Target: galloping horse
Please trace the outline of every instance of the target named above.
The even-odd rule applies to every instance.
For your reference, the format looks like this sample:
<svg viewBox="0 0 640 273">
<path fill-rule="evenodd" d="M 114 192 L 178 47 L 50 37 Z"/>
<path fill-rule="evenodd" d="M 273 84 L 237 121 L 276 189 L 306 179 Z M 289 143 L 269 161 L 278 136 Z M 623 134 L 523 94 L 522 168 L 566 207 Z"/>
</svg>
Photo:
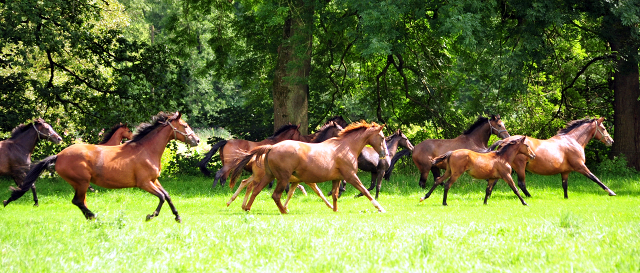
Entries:
<svg viewBox="0 0 640 273">
<path fill-rule="evenodd" d="M 240 163 L 235 165 L 232 180 L 237 179 L 248 158 L 265 156 L 264 160 L 265 174 L 255 188 L 245 210 L 249 210 L 256 197 L 265 186 L 273 179 L 277 178 L 277 184 L 272 196 L 281 213 L 286 214 L 287 210 L 282 204 L 280 199 L 293 174 L 298 180 L 310 183 L 318 183 L 330 180 L 333 182 L 333 210 L 337 212 L 338 187 L 341 180 L 345 180 L 363 193 L 381 213 L 385 211 L 375 199 L 370 195 L 357 176 L 357 157 L 367 144 L 371 145 L 378 153 L 381 158 L 388 156 L 384 137 L 382 133 L 383 126 L 373 123 L 369 124 L 363 121 L 350 125 L 341 132 L 337 138 L 332 138 L 321 143 L 306 143 L 295 141 L 284 141 L 274 145 L 267 145 L 258 147 L 252 150 Z M 296 186 L 298 182 L 291 182 L 292 186 Z"/>
<path fill-rule="evenodd" d="M 161 112 L 153 117 L 152 124 L 143 124 L 138 128 L 138 132 L 132 140 L 122 145 L 112 146 L 102 146 L 87 144 L 73 144 L 56 155 L 48 157 L 36 165 L 28 174 L 22 186 L 13 190 L 11 197 L 3 202 L 5 206 L 12 201 L 18 199 L 33 185 L 40 174 L 47 166 L 55 162 L 55 168 L 58 174 L 76 190 L 72 203 L 78 207 L 87 219 L 95 219 L 95 214 L 86 207 L 86 193 L 90 182 L 102 187 L 111 189 L 137 187 L 149 192 L 159 198 L 159 204 L 155 211 L 145 218 L 149 220 L 159 215 L 160 209 L 166 199 L 177 221 L 181 223 L 181 219 L 167 192 L 161 185 L 158 180 L 161 168 L 160 162 L 162 154 L 168 142 L 173 139 L 181 141 L 195 147 L 200 141 L 187 123 L 181 119 L 181 113 L 167 114 Z"/>
<path fill-rule="evenodd" d="M 584 148 L 593 137 L 608 146 L 613 145 L 613 140 L 609 135 L 603 124 L 604 118 L 592 119 L 585 119 L 570 121 L 565 128 L 558 131 L 555 136 L 546 140 L 542 140 L 533 138 L 527 138 L 527 143 L 535 152 L 537 156 L 534 160 L 528 160 L 526 157 L 519 155 L 509 162 L 518 175 L 518 185 L 523 192 L 527 197 L 531 196 L 526 188 L 525 177 L 525 169 L 533 173 L 544 175 L 550 175 L 561 174 L 564 198 L 568 198 L 567 188 L 568 186 L 567 182 L 569 174 L 573 171 L 581 173 L 596 183 L 611 196 L 617 195 L 600 181 L 585 165 L 585 159 Z M 518 136 L 514 136 L 503 141 L 507 141 Z"/>
<path fill-rule="evenodd" d="M 486 152 L 488 148 L 487 143 L 492 133 L 501 138 L 507 138 L 509 135 L 499 115 L 491 115 L 491 118 L 479 117 L 473 125 L 461 135 L 453 139 L 428 139 L 415 146 L 412 156 L 414 162 L 421 174 L 419 184 L 422 188 L 426 188 L 426 180 L 430 171 L 432 171 L 434 176 L 434 182 L 440 175 L 440 171 L 438 167 L 431 164 L 433 159 L 447 152 L 459 149 L 468 149 L 477 152 Z"/>
<path fill-rule="evenodd" d="M 443 205 L 446 206 L 446 202 L 448 191 L 453 183 L 465 172 L 477 179 L 488 179 L 484 204 L 486 205 L 493 188 L 498 179 L 503 179 L 511 188 L 523 205 L 527 205 L 519 193 L 511 176 L 512 169 L 508 163 L 514 159 L 517 155 L 525 156 L 533 159 L 537 156 L 525 142 L 526 137 L 522 137 L 508 141 L 500 150 L 486 153 L 479 153 L 466 149 L 459 149 L 445 154 L 435 159 L 432 164 L 436 165 L 443 161 L 446 165 L 446 171 L 444 175 L 436 180 L 433 186 L 429 191 L 420 201 L 421 202 L 429 197 L 437 186 L 443 183 L 445 179 L 451 177 L 444 186 Z"/>
<path fill-rule="evenodd" d="M 21 186 L 30 167 L 31 161 L 31 156 L 37 143 L 42 139 L 58 144 L 62 141 L 62 138 L 55 132 L 51 126 L 42 119 L 39 118 L 32 123 L 20 125 L 12 130 L 12 134 L 10 138 L 0 142 L 0 175 L 7 175 L 12 177 L 17 186 Z M 34 206 L 39 206 L 35 186 L 32 186 L 31 189 L 33 194 Z"/>
<path fill-rule="evenodd" d="M 231 165 L 232 165 L 236 158 L 243 156 L 242 151 L 248 151 L 258 146 L 278 143 L 284 140 L 299 140 L 300 138 L 299 125 L 293 125 L 289 124 L 283 126 L 276 131 L 273 136 L 259 142 L 254 142 L 246 140 L 238 139 L 223 140 L 213 145 L 211 149 L 199 163 L 198 165 L 202 173 L 210 177 L 210 172 L 207 168 L 207 164 L 216 152 L 220 149 L 220 157 L 223 164 L 222 168 L 216 172 L 214 181 L 211 187 L 215 187 L 220 179 L 222 185 L 224 185 L 229 174 Z M 249 167 L 246 171 L 250 171 Z"/>
<path fill-rule="evenodd" d="M 252 164 L 252 174 L 249 178 L 242 180 L 237 190 L 227 203 L 227 207 L 235 200 L 243 188 L 247 187 L 245 197 L 243 201 L 242 208 L 245 209 L 247 201 L 254 187 L 265 174 L 264 165 L 263 161 L 265 156 L 257 158 L 248 158 L 248 160 L 259 161 L 261 162 L 258 164 Z M 334 121 L 330 121 L 326 124 L 314 134 L 315 136 L 310 143 L 320 143 L 330 138 L 337 137 L 343 128 Z M 315 183 L 305 183 L 310 186 L 314 191 L 325 203 L 328 207 L 332 208 L 331 204 L 330 204 Z M 297 187 L 294 187 L 289 194 L 290 197 Z M 291 182 L 297 182 L 298 180 L 293 176 Z M 230 185 L 232 188 L 236 181 L 231 181 Z M 285 207 L 287 206 L 289 199 L 285 203 Z M 244 158 L 242 158 L 237 161 L 239 162 Z M 241 163 L 233 163 L 235 165 Z M 298 187 L 302 187 L 299 184 Z"/>
<path fill-rule="evenodd" d="M 105 133 L 103 137 L 103 140 L 98 143 L 98 145 L 111 146 L 120 145 L 123 139 L 128 139 L 128 140 L 132 139 L 133 135 L 132 131 L 126 126 L 128 125 L 121 123 L 116 124 Z"/>
</svg>

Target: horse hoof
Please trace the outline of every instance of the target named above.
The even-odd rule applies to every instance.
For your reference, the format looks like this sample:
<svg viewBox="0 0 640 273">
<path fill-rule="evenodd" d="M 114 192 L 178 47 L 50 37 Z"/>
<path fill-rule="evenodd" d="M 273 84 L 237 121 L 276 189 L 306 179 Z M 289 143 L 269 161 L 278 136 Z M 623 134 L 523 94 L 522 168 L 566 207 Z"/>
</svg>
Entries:
<svg viewBox="0 0 640 273">
<path fill-rule="evenodd" d="M 609 195 L 610 196 L 616 196 L 616 195 L 613 191 L 609 190 L 608 189 Z"/>
<path fill-rule="evenodd" d="M 178 216 L 175 218 L 176 222 L 181 223 L 181 217 Z"/>
<path fill-rule="evenodd" d="M 386 213 L 386 210 L 381 208 L 380 210 L 379 208 L 379 212 L 382 213 Z"/>
<path fill-rule="evenodd" d="M 32 206 L 36 207 L 39 207 L 39 203 L 36 203 Z"/>
<path fill-rule="evenodd" d="M 3 201 L 3 206 L 6 207 L 7 206 L 9 202 L 6 200 Z"/>
<path fill-rule="evenodd" d="M 150 221 L 153 217 L 153 216 L 149 214 L 149 215 L 146 216 L 146 221 Z"/>
<path fill-rule="evenodd" d="M 424 198 L 421 198 L 419 202 L 423 202 L 426 198 L 422 197 Z"/>
</svg>

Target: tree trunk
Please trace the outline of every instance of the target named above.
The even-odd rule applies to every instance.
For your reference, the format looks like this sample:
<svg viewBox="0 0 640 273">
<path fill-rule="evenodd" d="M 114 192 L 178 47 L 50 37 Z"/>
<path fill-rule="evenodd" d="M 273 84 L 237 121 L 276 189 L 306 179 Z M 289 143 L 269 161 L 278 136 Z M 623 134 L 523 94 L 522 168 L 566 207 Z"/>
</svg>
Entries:
<svg viewBox="0 0 640 273">
<path fill-rule="evenodd" d="M 633 56 L 629 57 L 623 55 L 618 58 L 616 70 L 614 74 L 614 137 L 613 156 L 624 154 L 630 166 L 640 171 L 640 77 L 638 63 Z M 622 49 L 618 41 L 610 41 L 611 50 L 620 52 Z"/>
<path fill-rule="evenodd" d="M 296 124 L 300 124 L 300 130 L 301 134 L 308 134 L 308 99 L 309 88 L 308 81 L 311 65 L 312 31 L 313 27 L 313 8 L 310 3 L 306 3 L 303 0 L 293 1 L 294 6 L 290 10 L 289 18 L 285 21 L 283 37 L 283 41 L 278 50 L 277 66 L 275 71 L 273 89 L 274 111 L 274 130 L 276 130 L 281 126 L 289 123 Z M 291 11 L 297 12 L 293 15 Z"/>
</svg>

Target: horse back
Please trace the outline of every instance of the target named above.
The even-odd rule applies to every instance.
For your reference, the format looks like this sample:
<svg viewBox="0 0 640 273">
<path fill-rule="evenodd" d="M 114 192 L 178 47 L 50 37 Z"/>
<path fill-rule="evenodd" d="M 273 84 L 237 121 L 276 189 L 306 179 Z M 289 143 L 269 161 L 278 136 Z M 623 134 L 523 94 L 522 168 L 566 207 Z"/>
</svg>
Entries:
<svg viewBox="0 0 640 273">
<path fill-rule="evenodd" d="M 75 144 L 65 149 L 59 153 L 56 163 L 56 172 L 63 178 L 71 183 L 82 183 L 90 181 L 102 187 L 109 188 L 115 188 L 136 187 L 136 178 L 148 177 L 148 180 L 155 180 L 159 174 L 160 168 L 160 162 L 148 156 L 143 149 L 136 149 L 130 145 L 108 146 L 103 146 L 88 144 Z"/>
<path fill-rule="evenodd" d="M 547 140 L 543 140 L 527 137 L 527 143 L 532 149 L 536 155 L 536 159 L 529 159 L 525 169 L 537 174 L 550 175 L 576 170 L 574 169 L 579 165 L 584 164 L 585 159 L 584 150 L 575 140 L 561 136 L 555 136 Z M 519 155 L 516 157 L 522 160 L 523 155 Z"/>
<path fill-rule="evenodd" d="M 500 178 L 500 172 L 507 171 L 510 173 L 511 168 L 508 163 L 498 157 L 495 152 L 487 153 L 480 153 L 466 149 L 459 149 L 452 152 L 448 162 L 449 167 L 453 173 L 461 174 L 462 172 L 466 172 L 473 177 L 479 179 L 483 179 Z"/>
</svg>

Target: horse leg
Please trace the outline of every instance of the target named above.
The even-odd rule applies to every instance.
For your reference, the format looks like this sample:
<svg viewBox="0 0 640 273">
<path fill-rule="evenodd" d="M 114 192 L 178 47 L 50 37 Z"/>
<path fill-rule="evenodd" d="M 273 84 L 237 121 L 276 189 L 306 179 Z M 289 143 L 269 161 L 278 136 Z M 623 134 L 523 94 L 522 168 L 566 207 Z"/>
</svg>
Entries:
<svg viewBox="0 0 640 273">
<path fill-rule="evenodd" d="M 340 186 L 341 180 L 333 180 L 332 183 L 332 188 L 331 192 L 330 192 L 333 199 L 333 211 L 336 212 L 337 212 L 337 202 L 339 195 L 339 189 L 338 189 Z"/>
<path fill-rule="evenodd" d="M 243 210 L 247 210 L 246 207 L 247 202 L 253 191 L 253 190 L 259 181 L 258 181 L 254 179 L 254 180 L 247 184 L 247 187 L 245 192 L 245 196 L 243 200 L 242 206 L 241 206 Z"/>
<path fill-rule="evenodd" d="M 233 195 L 227 203 L 226 203 L 228 207 L 234 200 L 235 200 L 240 193 L 242 189 L 244 189 L 247 185 L 247 184 L 252 182 L 253 180 L 253 176 L 249 177 L 249 178 L 242 180 L 236 191 L 235 191 Z"/>
<path fill-rule="evenodd" d="M 18 174 L 13 176 L 14 181 L 15 183 L 18 187 L 21 186 L 26 176 L 26 173 L 22 172 L 21 172 Z M 38 207 L 40 205 L 39 204 L 36 191 L 35 183 L 34 183 L 31 188 L 31 189 L 33 196 L 34 203 L 34 207 Z"/>
<path fill-rule="evenodd" d="M 154 195 L 159 198 L 159 203 L 155 211 L 152 213 L 146 216 L 146 220 L 148 221 L 158 216 L 161 208 L 166 199 L 164 194 L 152 181 L 148 181 L 146 182 L 138 183 L 138 187 Z"/>
<path fill-rule="evenodd" d="M 370 192 L 374 190 L 375 187 L 376 189 L 377 183 L 378 172 L 376 171 L 372 171 L 371 174 L 371 183 L 369 188 L 366 189 Z M 358 194 L 354 197 L 357 198 L 363 196 L 363 194 L 362 192 Z M 376 195 L 376 199 L 377 201 L 377 197 Z"/>
<path fill-rule="evenodd" d="M 338 192 L 338 198 L 340 198 L 343 192 L 344 193 L 346 190 L 346 181 L 342 180 L 341 181 L 340 185 L 339 183 Z M 333 195 L 334 189 L 330 190 L 329 195 Z M 357 195 L 356 197 L 358 197 Z"/>
<path fill-rule="evenodd" d="M 225 183 L 221 180 L 224 179 L 226 182 L 226 178 L 225 174 L 228 172 L 228 168 L 227 166 L 223 166 L 220 170 L 217 171 L 215 175 L 213 185 L 212 183 L 212 188 L 216 188 L 215 187 L 220 179 L 221 183 L 222 186 Z"/>
<path fill-rule="evenodd" d="M 568 177 L 570 173 L 571 172 L 564 172 L 566 173 L 561 173 L 562 181 L 562 185 L 564 193 L 564 198 L 567 199 L 568 199 Z"/>
<path fill-rule="evenodd" d="M 511 175 L 510 171 L 509 173 L 503 173 L 502 175 L 502 179 L 505 180 L 512 190 L 520 200 L 522 204 L 523 205 L 527 206 L 527 204 L 524 200 L 519 193 L 513 180 L 511 176 Z"/>
<path fill-rule="evenodd" d="M 95 219 L 95 214 L 93 213 L 87 208 L 86 203 L 86 194 L 88 187 L 88 181 L 87 184 L 83 186 L 83 183 L 77 183 L 71 184 L 74 186 L 75 190 L 75 194 L 72 200 L 72 203 L 78 207 L 80 209 L 87 220 L 91 220 Z"/>
<path fill-rule="evenodd" d="M 276 186 L 273 192 L 272 197 L 272 198 L 276 204 L 281 213 L 282 214 L 286 214 L 288 213 L 286 209 L 283 205 L 281 201 L 281 196 L 285 189 L 290 183 L 289 182 L 289 178 L 290 176 L 285 177 L 287 178 L 282 179 L 282 177 L 278 177 L 277 180 Z M 295 191 L 295 186 L 292 191 L 291 192 Z M 296 183 L 298 182 L 293 182 Z"/>
<path fill-rule="evenodd" d="M 490 179 L 486 181 L 488 182 L 487 186 L 484 201 L 484 205 L 487 205 L 487 201 L 488 199 L 491 195 L 493 188 L 495 185 L 497 181 L 497 179 Z"/>
<path fill-rule="evenodd" d="M 431 169 L 431 171 L 434 177 L 434 181 L 440 177 L 440 168 L 436 167 L 437 166 L 432 166 Z"/>
<path fill-rule="evenodd" d="M 592 173 L 590 171 L 586 166 L 583 165 L 577 170 L 576 171 L 584 175 L 593 181 L 597 184 L 604 190 L 608 192 L 610 196 L 616 196 L 616 194 L 605 185 Z"/>
<path fill-rule="evenodd" d="M 342 173 L 342 174 L 346 181 L 357 189 L 365 195 L 372 203 L 378 210 L 378 211 L 382 213 L 386 212 L 382 206 L 371 196 L 369 192 L 363 185 L 357 176 L 355 172 L 351 172 L 353 173 Z"/>
<path fill-rule="evenodd" d="M 324 202 L 330 209 L 333 209 L 333 207 L 326 198 L 316 183 L 306 183 L 307 185 L 311 187 L 311 188 Z M 286 208 L 286 205 L 285 206 Z"/>
<path fill-rule="evenodd" d="M 450 169 L 449 171 L 448 169 L 443 176 L 438 177 L 438 179 L 434 180 L 434 184 L 428 192 L 424 197 L 420 199 L 420 202 L 430 197 L 430 196 L 437 187 L 438 186 L 444 183 L 442 182 L 449 177 L 450 177 L 451 173 Z"/>
<path fill-rule="evenodd" d="M 516 158 L 513 162 L 512 167 L 515 171 L 517 175 L 518 181 L 518 186 L 522 191 L 525 195 L 527 197 L 531 197 L 531 195 L 528 191 L 526 187 L 525 177 L 526 171 L 526 158 L 525 161 L 521 161 L 517 156 Z"/>
<path fill-rule="evenodd" d="M 173 214 L 176 216 L 175 219 L 178 223 L 181 223 L 181 218 L 179 215 L 177 210 L 172 202 L 172 201 L 168 193 L 162 186 L 157 179 L 156 179 L 154 183 L 156 187 L 158 187 L 164 195 L 165 199 L 169 205 L 171 209 Z"/>
<path fill-rule="evenodd" d="M 304 187 L 300 184 L 297 185 L 297 189 L 299 189 L 306 197 L 307 195 L 307 193 Z"/>
<path fill-rule="evenodd" d="M 444 186 L 443 202 L 442 203 L 443 206 L 448 206 L 447 201 L 446 203 L 448 192 L 453 183 L 457 180 L 457 177 L 451 177 Z"/>
<path fill-rule="evenodd" d="M 293 190 L 289 190 L 288 195 L 287 193 L 287 198 L 284 204 L 284 209 L 288 211 L 288 204 L 294 193 L 297 188 L 297 186 L 301 183 L 299 182 L 290 182 L 290 185 L 292 185 Z"/>
<path fill-rule="evenodd" d="M 265 174 L 258 184 L 256 185 L 254 181 L 254 185 L 253 187 L 251 196 L 247 202 L 246 206 L 243 208 L 245 211 L 249 211 L 256 197 L 268 183 L 274 179 L 274 176 L 271 174 Z M 265 164 L 267 164 L 266 161 Z"/>
</svg>

